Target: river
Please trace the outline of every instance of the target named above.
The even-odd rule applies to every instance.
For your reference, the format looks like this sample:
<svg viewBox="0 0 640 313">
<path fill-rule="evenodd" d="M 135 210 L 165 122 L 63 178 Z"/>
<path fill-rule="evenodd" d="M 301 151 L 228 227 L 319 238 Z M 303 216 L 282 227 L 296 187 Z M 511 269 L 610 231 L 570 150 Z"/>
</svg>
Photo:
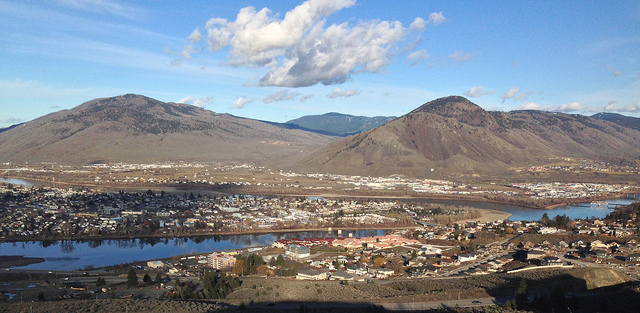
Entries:
<svg viewBox="0 0 640 313">
<path fill-rule="evenodd" d="M 515 221 L 531 221 L 540 220 L 545 212 L 551 219 L 556 216 L 565 214 L 572 219 L 581 219 L 594 217 L 599 218 L 604 218 L 608 213 L 613 212 L 613 208 L 620 205 L 627 205 L 640 200 L 639 195 L 635 194 L 631 194 L 626 197 L 617 199 L 612 199 L 604 200 L 608 205 L 592 205 L 589 203 L 581 203 L 573 205 L 564 206 L 547 210 L 528 208 L 520 206 L 508 204 L 477 201 L 449 200 L 444 199 L 440 200 L 426 200 L 423 202 L 447 205 L 458 207 L 471 207 L 475 208 L 496 210 L 506 212 L 511 214 L 508 220 Z"/>
<path fill-rule="evenodd" d="M 255 235 L 241 235 L 181 238 L 150 238 L 115 240 L 67 241 L 46 241 L 8 242 L 0 243 L 0 255 L 23 255 L 27 257 L 37 257 L 44 258 L 45 262 L 27 265 L 19 268 L 24 269 L 57 270 L 74 270 L 83 269 L 88 266 L 101 267 L 132 262 L 167 258 L 179 255 L 202 253 L 208 253 L 225 250 L 270 245 L 277 240 L 285 238 L 330 237 L 339 237 L 337 231 L 331 232 L 309 232 L 279 233 Z M 355 237 L 362 237 L 383 235 L 390 232 L 386 230 L 368 230 L 348 231 L 344 230 L 341 236 L 347 236 L 350 232 Z"/>
</svg>

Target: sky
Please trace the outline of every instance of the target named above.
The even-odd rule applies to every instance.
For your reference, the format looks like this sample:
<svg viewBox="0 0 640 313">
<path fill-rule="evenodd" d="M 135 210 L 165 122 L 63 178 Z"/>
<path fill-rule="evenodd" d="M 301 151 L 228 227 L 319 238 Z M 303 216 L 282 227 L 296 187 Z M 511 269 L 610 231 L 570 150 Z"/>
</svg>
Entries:
<svg viewBox="0 0 640 313">
<path fill-rule="evenodd" d="M 400 116 L 436 98 L 452 95 L 464 96 L 487 110 L 507 111 L 529 109 L 589 115 L 600 112 L 611 112 L 640 117 L 640 1 L 411 1 L 313 0 L 305 1 L 207 1 L 25 0 L 2 0 L 0 7 L 0 128 L 28 121 L 55 111 L 70 109 L 86 101 L 131 93 L 143 95 L 163 101 L 186 103 L 220 113 L 282 123 L 302 116 L 332 112 L 368 116 Z"/>
</svg>

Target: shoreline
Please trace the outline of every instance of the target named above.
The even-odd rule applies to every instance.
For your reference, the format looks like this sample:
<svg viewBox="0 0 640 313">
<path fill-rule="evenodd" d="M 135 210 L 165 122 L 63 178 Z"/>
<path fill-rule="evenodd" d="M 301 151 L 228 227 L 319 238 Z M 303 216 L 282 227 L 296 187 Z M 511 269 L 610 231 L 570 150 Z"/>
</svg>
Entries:
<svg viewBox="0 0 640 313">
<path fill-rule="evenodd" d="M 21 242 L 33 241 L 37 242 L 52 241 L 83 241 L 106 240 L 154 239 L 169 239 L 199 237 L 229 236 L 258 235 L 271 234 L 273 233 L 280 234 L 306 232 L 328 232 L 330 227 L 333 231 L 341 230 L 354 231 L 379 230 L 401 230 L 420 229 L 424 227 L 418 224 L 412 224 L 408 225 L 370 225 L 348 226 L 332 226 L 309 228 L 283 229 L 276 229 L 254 230 L 239 232 L 225 232 L 227 233 L 214 232 L 183 234 L 174 234 L 170 235 L 164 234 L 157 234 L 134 236 L 90 236 L 68 237 L 44 238 L 0 238 L 0 243 Z M 472 209 L 480 211 L 481 217 L 467 219 L 456 221 L 456 223 L 465 222 L 475 222 L 484 223 L 507 219 L 511 214 L 503 211 L 488 209 L 474 208 Z"/>
</svg>

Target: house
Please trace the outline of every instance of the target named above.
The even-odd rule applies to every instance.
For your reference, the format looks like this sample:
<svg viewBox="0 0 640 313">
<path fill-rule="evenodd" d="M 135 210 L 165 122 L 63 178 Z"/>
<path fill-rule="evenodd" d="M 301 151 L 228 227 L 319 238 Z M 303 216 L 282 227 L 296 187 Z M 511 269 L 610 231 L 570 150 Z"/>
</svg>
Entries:
<svg viewBox="0 0 640 313">
<path fill-rule="evenodd" d="M 297 259 L 308 257 L 310 256 L 310 248 L 303 246 L 295 244 L 290 244 L 285 247 L 285 256 L 290 258 Z"/>
<path fill-rule="evenodd" d="M 317 269 L 301 269 L 296 272 L 296 279 L 303 280 L 325 280 L 329 277 L 329 273 L 327 270 Z"/>
<path fill-rule="evenodd" d="M 151 268 L 158 269 L 156 268 L 161 268 L 165 266 L 164 262 L 160 261 L 148 261 L 147 264 L 148 267 Z"/>
<path fill-rule="evenodd" d="M 344 271 L 336 271 L 335 273 L 331 274 L 330 279 L 332 280 L 349 281 L 353 281 L 354 279 L 354 275 L 346 272 Z"/>
<path fill-rule="evenodd" d="M 547 266 L 556 265 L 562 265 L 562 260 L 557 257 L 553 256 L 547 256 L 542 259 L 542 265 L 549 265 Z"/>
<path fill-rule="evenodd" d="M 471 252 L 469 253 L 459 254 L 458 257 L 459 262 L 461 263 L 465 262 L 474 261 L 477 259 L 478 255 L 476 252 Z"/>
<path fill-rule="evenodd" d="M 544 258 L 546 254 L 544 251 L 538 250 L 530 250 L 532 251 L 527 251 L 526 261 L 527 260 L 540 260 Z"/>
<path fill-rule="evenodd" d="M 394 275 L 395 273 L 396 272 L 392 269 L 386 268 L 379 268 L 375 270 L 375 274 L 378 279 L 385 279 L 390 277 Z"/>
</svg>

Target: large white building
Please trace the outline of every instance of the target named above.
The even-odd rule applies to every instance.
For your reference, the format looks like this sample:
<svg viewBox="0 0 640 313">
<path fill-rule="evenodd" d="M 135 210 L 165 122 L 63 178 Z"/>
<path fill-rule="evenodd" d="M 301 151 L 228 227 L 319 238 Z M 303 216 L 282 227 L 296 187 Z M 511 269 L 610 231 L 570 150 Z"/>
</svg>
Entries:
<svg viewBox="0 0 640 313">
<path fill-rule="evenodd" d="M 295 244 L 290 244 L 285 247 L 285 256 L 290 258 L 297 259 L 308 257 L 310 256 L 310 248 L 303 246 Z"/>
<path fill-rule="evenodd" d="M 234 266 L 236 260 L 235 257 L 229 255 L 217 253 L 212 253 L 214 254 L 209 255 L 207 259 L 207 265 L 212 268 L 217 269 L 229 268 Z"/>
</svg>

